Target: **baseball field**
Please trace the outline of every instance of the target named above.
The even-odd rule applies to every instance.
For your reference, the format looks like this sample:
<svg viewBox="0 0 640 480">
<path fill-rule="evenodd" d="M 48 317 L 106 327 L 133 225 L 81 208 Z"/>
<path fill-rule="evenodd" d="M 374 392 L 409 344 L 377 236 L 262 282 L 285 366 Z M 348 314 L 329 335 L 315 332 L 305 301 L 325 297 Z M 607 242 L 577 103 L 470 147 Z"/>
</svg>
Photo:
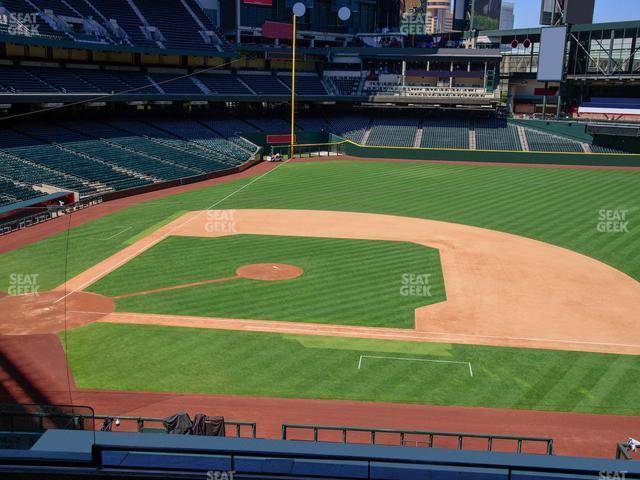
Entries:
<svg viewBox="0 0 640 480">
<path fill-rule="evenodd" d="M 640 169 L 545 168 L 338 160 L 286 163 L 253 176 L 127 206 L 73 228 L 3 254 L 0 276 L 7 284 L 0 289 L 9 293 L 16 273 L 35 276 L 41 299 L 59 316 L 59 323 L 38 325 L 36 307 L 10 295 L 0 298 L 6 312 L 16 313 L 0 325 L 4 333 L 60 333 L 77 387 L 89 389 L 328 399 L 640 415 L 640 321 Z"/>
</svg>

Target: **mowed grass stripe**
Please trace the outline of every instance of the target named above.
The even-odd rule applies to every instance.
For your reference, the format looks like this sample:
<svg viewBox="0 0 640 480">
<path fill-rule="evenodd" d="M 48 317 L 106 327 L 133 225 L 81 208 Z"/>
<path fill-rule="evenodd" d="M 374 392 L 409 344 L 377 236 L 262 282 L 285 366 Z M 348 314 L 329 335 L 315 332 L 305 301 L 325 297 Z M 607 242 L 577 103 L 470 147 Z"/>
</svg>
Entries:
<svg viewBox="0 0 640 480">
<path fill-rule="evenodd" d="M 628 273 L 636 279 L 640 278 L 640 210 L 640 172 L 620 171 L 463 166 L 372 162 L 322 162 L 324 163 L 287 164 L 221 204 L 219 208 L 289 208 L 358 211 L 429 218 L 501 230 L 557 244 L 602 260 Z M 75 275 L 126 245 L 128 240 L 179 211 L 203 209 L 245 184 L 247 179 L 157 200 L 124 210 L 75 229 L 71 237 L 69 275 Z M 60 284 L 63 278 L 65 245 L 64 236 L 58 236 L 9 254 L 0 266 L 0 278 L 14 272 L 41 273 L 42 289 Z M 609 248 L 609 240 L 615 235 L 599 233 L 596 229 L 598 209 L 632 208 L 630 222 L 632 233 L 615 237 L 615 249 Z M 134 223 L 136 227 L 109 241 L 93 242 L 92 237 Z"/>
<path fill-rule="evenodd" d="M 163 314 L 309 322 L 382 327 L 413 328 L 415 308 L 446 300 L 438 250 L 411 243 L 342 239 L 246 235 L 236 235 L 222 238 L 169 237 L 91 286 L 90 291 L 104 295 L 113 296 L 147 291 L 211 279 L 229 277 L 241 266 L 259 263 L 277 263 L 292 264 L 303 269 L 305 273 L 299 278 L 276 282 L 242 279 L 207 284 L 116 299 L 117 311 Z M 429 275 L 430 291 L 402 293 L 403 275 Z"/>
<path fill-rule="evenodd" d="M 381 401 L 409 403 L 627 414 L 640 415 L 640 407 L 636 401 L 640 379 L 640 358 L 600 354 L 442 344 L 411 344 L 411 353 L 406 352 L 407 343 L 394 341 L 317 337 L 310 341 L 300 336 L 247 332 L 205 330 L 151 326 L 93 324 L 69 332 L 69 356 L 74 376 L 80 387 L 126 390 L 180 391 L 184 392 Z M 381 349 L 388 356 L 471 362 L 474 370 L 473 378 L 463 366 L 387 360 L 367 359 L 359 371 L 357 366 L 360 355 L 381 355 Z M 334 341 L 340 348 L 330 348 Z"/>
</svg>

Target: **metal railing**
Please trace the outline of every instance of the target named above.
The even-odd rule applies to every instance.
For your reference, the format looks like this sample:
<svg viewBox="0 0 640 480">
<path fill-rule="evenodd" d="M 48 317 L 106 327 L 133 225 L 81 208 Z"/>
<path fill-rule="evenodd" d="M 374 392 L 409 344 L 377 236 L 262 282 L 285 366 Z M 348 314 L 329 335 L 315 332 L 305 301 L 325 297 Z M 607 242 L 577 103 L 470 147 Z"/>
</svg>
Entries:
<svg viewBox="0 0 640 480">
<path fill-rule="evenodd" d="M 313 442 L 319 442 L 319 431 L 331 431 L 340 433 L 342 443 L 359 443 L 348 441 L 348 434 L 356 432 L 369 434 L 370 444 L 376 444 L 376 439 L 382 434 L 398 435 L 399 445 L 407 446 L 407 437 L 425 437 L 424 445 L 428 448 L 438 448 L 435 444 L 437 438 L 455 438 L 457 442 L 457 450 L 464 450 L 464 439 L 479 439 L 486 440 L 486 450 L 493 451 L 495 440 L 516 442 L 516 453 L 523 453 L 523 447 L 525 443 L 544 444 L 546 455 L 554 455 L 553 439 L 542 437 L 533 437 L 466 433 L 391 429 L 312 425 L 290 424 L 282 424 L 282 439 L 286 441 L 290 430 L 304 430 L 313 432 Z M 412 439 L 418 447 L 420 442 Z"/>
<path fill-rule="evenodd" d="M 43 432 L 48 429 L 53 428 L 59 429 L 90 430 L 100 429 L 104 420 L 108 419 L 119 420 L 124 431 L 135 431 L 141 433 L 151 430 L 158 432 L 167 432 L 163 418 L 135 416 L 95 415 L 90 407 L 62 405 L 13 404 L 0 405 L 0 430 L 15 432 L 25 431 L 34 432 Z M 232 436 L 248 438 L 256 438 L 257 434 L 256 423 L 242 421 L 224 420 L 226 436 Z"/>
<path fill-rule="evenodd" d="M 155 425 L 152 428 L 159 431 L 166 431 L 163 418 L 150 417 L 130 416 L 98 415 L 95 415 L 94 419 L 103 421 L 107 419 L 119 420 L 122 422 L 135 422 L 136 432 L 143 433 L 148 428 L 150 423 Z M 225 420 L 225 431 L 227 432 L 227 436 L 230 436 L 228 432 L 229 429 L 234 432 L 236 437 L 243 437 L 243 434 L 248 432 L 248 435 L 243 438 L 256 438 L 257 434 L 257 430 L 256 423 L 250 422 L 229 420 Z M 95 425 L 99 428 L 101 425 Z"/>
<path fill-rule="evenodd" d="M 59 405 L 29 404 L 0 404 L 0 430 L 11 432 L 36 432 L 41 433 L 50 428 L 72 430 L 95 430 L 95 416 L 91 407 L 85 406 Z"/>
<path fill-rule="evenodd" d="M 618 443 L 616 447 L 616 454 L 615 456 L 617 460 L 633 460 L 633 458 L 630 454 L 627 448 L 627 444 L 623 443 Z"/>
</svg>

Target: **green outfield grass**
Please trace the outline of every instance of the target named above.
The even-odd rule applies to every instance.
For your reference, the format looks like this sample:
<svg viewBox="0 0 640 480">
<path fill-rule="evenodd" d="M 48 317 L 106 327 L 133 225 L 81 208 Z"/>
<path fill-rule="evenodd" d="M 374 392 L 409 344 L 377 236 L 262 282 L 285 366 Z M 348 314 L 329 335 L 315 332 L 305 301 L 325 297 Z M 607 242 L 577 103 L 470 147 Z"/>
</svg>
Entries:
<svg viewBox="0 0 640 480">
<path fill-rule="evenodd" d="M 281 263 L 294 265 L 303 269 L 305 274 L 295 279 L 271 282 L 245 279 L 195 286 L 116 300 L 117 311 L 254 319 L 296 321 L 399 328 L 414 328 L 415 308 L 446 300 L 438 250 L 406 242 L 397 242 L 249 235 L 236 235 L 221 238 L 170 237 L 132 260 L 93 285 L 89 291 L 109 296 L 115 296 L 220 278 L 234 277 L 237 267 L 258 263 Z M 401 288 L 405 274 L 428 275 L 430 290 L 414 292 L 426 295 L 402 295 Z"/>
<path fill-rule="evenodd" d="M 168 391 L 189 391 L 320 398 L 345 398 L 366 400 L 636 414 L 640 385 L 638 357 L 550 351 L 288 336 L 145 326 L 123 326 L 99 324 L 69 332 L 68 351 L 75 376 L 81 387 Z M 404 163 L 327 161 L 319 163 L 285 164 L 257 181 L 250 179 L 218 185 L 133 206 L 51 238 L 3 255 L 0 269 L 0 290 L 7 290 L 11 273 L 39 274 L 41 291 L 58 285 L 68 276 L 74 276 L 188 211 L 216 208 L 284 208 L 368 212 L 441 220 L 499 230 L 555 244 L 594 257 L 640 280 L 640 171 L 475 166 Z M 359 373 L 356 367 L 359 356 L 368 352 L 383 352 L 391 356 L 410 356 L 472 362 L 476 376 L 472 379 L 452 364 L 432 368 L 428 363 L 367 360 Z M 600 210 L 626 209 L 629 233 L 600 233 L 597 228 Z M 163 270 L 176 281 L 189 263 L 199 263 L 186 253 L 180 261 L 165 261 Z M 343 308 L 344 291 L 333 304 L 324 306 L 324 318 Z M 115 290 L 108 277 L 99 287 Z M 152 281 L 168 281 L 152 274 Z M 386 301 L 375 305 L 383 311 Z M 230 197 L 249 182 L 254 183 Z"/>
<path fill-rule="evenodd" d="M 541 240 L 580 252 L 607 263 L 640 280 L 640 171 L 475 166 L 404 163 L 327 161 L 320 163 L 287 164 L 218 204 L 218 208 L 281 208 L 355 211 L 409 216 L 454 222 L 499 230 Z M 69 251 L 68 275 L 73 276 L 128 245 L 136 239 L 188 211 L 204 209 L 218 202 L 251 180 L 242 180 L 156 200 L 129 208 L 74 229 L 68 239 Z M 0 290 L 6 290 L 11 272 L 39 273 L 42 289 L 48 289 L 63 283 L 67 245 L 67 235 L 61 234 L 4 255 L 0 267 Z M 629 233 L 599 233 L 597 227 L 600 209 L 628 209 Z"/>
<path fill-rule="evenodd" d="M 640 382 L 640 357 L 527 349 L 520 349 L 341 338 L 132 325 L 95 324 L 68 332 L 70 364 L 78 386 L 83 388 L 229 394 L 309 398 L 364 400 L 425 404 L 494 407 L 639 415 L 640 407 L 637 401 Z M 474 372 L 471 378 L 467 365 L 399 360 L 364 358 L 361 370 L 357 368 L 361 355 L 470 362 Z"/>
</svg>

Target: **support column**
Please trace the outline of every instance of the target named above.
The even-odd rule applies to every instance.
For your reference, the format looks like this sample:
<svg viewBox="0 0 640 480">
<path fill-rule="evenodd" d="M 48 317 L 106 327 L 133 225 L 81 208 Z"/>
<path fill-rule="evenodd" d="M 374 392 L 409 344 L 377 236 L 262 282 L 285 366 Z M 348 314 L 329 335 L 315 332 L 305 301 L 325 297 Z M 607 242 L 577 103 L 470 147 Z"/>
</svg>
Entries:
<svg viewBox="0 0 640 480">
<path fill-rule="evenodd" d="M 561 90 L 559 90 L 558 99 L 557 97 L 557 102 L 556 119 L 558 119 L 560 118 L 561 110 L 561 101 L 562 99 Z"/>
<path fill-rule="evenodd" d="M 546 119 L 546 112 L 547 98 L 547 94 L 548 82 L 545 82 L 544 85 L 543 105 L 542 118 L 543 120 Z"/>
<path fill-rule="evenodd" d="M 452 88 L 453 86 L 453 73 L 452 73 L 454 70 L 454 63 L 455 62 L 451 61 L 450 68 L 451 76 L 450 74 L 449 81 L 449 87 Z"/>
<path fill-rule="evenodd" d="M 236 0 L 236 44 L 239 45 L 241 44 L 241 0 Z"/>
<path fill-rule="evenodd" d="M 488 62 L 485 61 L 484 64 L 483 82 L 483 86 L 486 91 L 487 88 L 488 77 L 487 74 L 488 66 Z"/>
</svg>

